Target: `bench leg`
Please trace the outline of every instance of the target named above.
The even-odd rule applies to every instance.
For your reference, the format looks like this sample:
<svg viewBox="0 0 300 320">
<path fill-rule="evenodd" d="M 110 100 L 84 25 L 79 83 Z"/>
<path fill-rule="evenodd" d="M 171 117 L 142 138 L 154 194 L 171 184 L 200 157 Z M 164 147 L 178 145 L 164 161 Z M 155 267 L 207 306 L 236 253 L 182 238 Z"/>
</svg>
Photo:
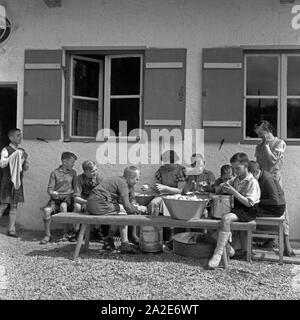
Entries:
<svg viewBox="0 0 300 320">
<path fill-rule="evenodd" d="M 86 230 L 86 224 L 82 224 L 81 227 L 77 242 L 74 255 L 74 260 L 76 261 L 79 254 L 80 250 L 83 240 L 84 235 Z"/>
<path fill-rule="evenodd" d="M 87 251 L 89 247 L 90 237 L 91 226 L 90 225 L 86 225 L 85 238 L 84 251 Z"/>
<path fill-rule="evenodd" d="M 252 231 L 247 231 L 247 261 L 250 262 L 251 262 L 252 246 Z"/>
<path fill-rule="evenodd" d="M 283 223 L 280 223 L 279 226 L 279 264 L 282 265 L 283 263 L 283 258 L 284 246 L 284 242 L 283 227 Z"/>
</svg>

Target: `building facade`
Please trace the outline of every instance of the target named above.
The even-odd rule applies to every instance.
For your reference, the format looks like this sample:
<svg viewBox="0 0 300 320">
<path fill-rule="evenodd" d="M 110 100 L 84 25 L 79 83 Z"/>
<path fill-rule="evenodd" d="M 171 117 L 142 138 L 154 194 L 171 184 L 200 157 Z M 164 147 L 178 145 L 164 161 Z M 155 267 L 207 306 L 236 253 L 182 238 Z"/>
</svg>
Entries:
<svg viewBox="0 0 300 320">
<path fill-rule="evenodd" d="M 61 151 L 72 151 L 78 156 L 77 171 L 81 172 L 80 163 L 86 159 L 96 159 L 97 150 L 105 141 L 104 135 L 95 140 L 95 134 L 105 126 L 117 131 L 119 120 L 127 120 L 127 130 L 134 128 L 143 128 L 148 132 L 154 128 L 204 129 L 204 151 L 208 168 L 218 175 L 220 166 L 228 162 L 232 154 L 239 151 L 246 152 L 252 160 L 257 142 L 251 126 L 262 117 L 271 121 L 275 126 L 278 135 L 288 143 L 284 161 L 284 183 L 290 218 L 290 239 L 300 240 L 300 187 L 299 148 L 300 93 L 298 82 L 300 78 L 300 31 L 292 29 L 291 21 L 294 16 L 291 11 L 293 4 L 283 4 L 278 0 L 231 0 L 227 1 L 215 0 L 142 0 L 88 1 L 70 0 L 54 1 L 32 0 L 1 0 L 1 4 L 5 6 L 12 25 L 11 36 L 0 46 L 0 88 L 9 88 L 5 98 L 6 106 L 2 104 L 0 129 L 2 137 L 7 126 L 13 124 L 22 129 L 24 134 L 23 146 L 29 155 L 30 169 L 24 179 L 26 202 L 20 206 L 19 224 L 28 229 L 42 229 L 40 208 L 48 199 L 46 191 L 50 171 L 59 165 Z M 104 175 L 120 175 L 126 163 L 98 165 Z M 142 172 L 141 184 L 152 181 L 158 164 L 140 165 Z M 53 7 L 48 6 L 50 2 L 61 4 Z M 136 143 L 134 137 L 128 145 Z"/>
</svg>

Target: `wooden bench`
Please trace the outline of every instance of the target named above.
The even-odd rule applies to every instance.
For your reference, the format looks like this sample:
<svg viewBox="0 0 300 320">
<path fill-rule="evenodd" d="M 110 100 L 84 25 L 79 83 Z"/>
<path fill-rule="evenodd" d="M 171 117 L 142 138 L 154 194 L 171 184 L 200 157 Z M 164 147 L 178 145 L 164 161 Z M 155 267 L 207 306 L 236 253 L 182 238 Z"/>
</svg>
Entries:
<svg viewBox="0 0 300 320">
<path fill-rule="evenodd" d="M 90 225 L 122 225 L 166 227 L 174 228 L 211 229 L 218 230 L 220 227 L 220 220 L 207 219 L 191 220 L 188 221 L 172 219 L 171 217 L 161 216 L 128 215 L 91 215 L 68 212 L 62 212 L 52 216 L 53 223 L 70 224 L 81 224 L 81 227 L 74 254 L 74 260 L 78 259 L 77 258 L 85 235 L 85 242 L 84 249 L 87 250 L 89 246 L 90 236 Z M 254 220 L 250 222 L 235 222 L 231 224 L 231 230 L 247 231 L 247 261 L 251 261 L 252 231 L 256 229 L 256 224 Z M 223 259 L 225 269 L 227 266 L 227 259 L 226 250 L 224 250 Z"/>
<path fill-rule="evenodd" d="M 251 235 L 252 238 L 268 238 L 277 239 L 279 243 L 279 264 L 282 265 L 283 263 L 284 242 L 283 227 L 283 223 L 285 219 L 284 216 L 280 216 L 282 217 L 257 217 L 255 221 L 257 226 L 265 226 L 272 227 L 276 226 L 277 230 L 262 230 L 256 229 Z M 251 239 L 251 243 L 252 245 L 252 241 Z"/>
</svg>

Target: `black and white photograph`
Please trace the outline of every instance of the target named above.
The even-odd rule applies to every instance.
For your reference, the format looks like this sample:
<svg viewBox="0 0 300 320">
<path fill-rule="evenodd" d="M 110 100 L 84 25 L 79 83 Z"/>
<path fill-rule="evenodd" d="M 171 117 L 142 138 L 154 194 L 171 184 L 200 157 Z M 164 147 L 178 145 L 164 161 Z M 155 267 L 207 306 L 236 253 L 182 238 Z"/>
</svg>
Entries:
<svg viewBox="0 0 300 320">
<path fill-rule="evenodd" d="M 20 300 L 61 301 L 92 301 L 97 316 L 89 319 L 151 317 L 160 316 L 199 317 L 204 301 L 231 300 L 300 300 L 300 0 L 0 0 L 0 300 L 4 302 Z"/>
</svg>

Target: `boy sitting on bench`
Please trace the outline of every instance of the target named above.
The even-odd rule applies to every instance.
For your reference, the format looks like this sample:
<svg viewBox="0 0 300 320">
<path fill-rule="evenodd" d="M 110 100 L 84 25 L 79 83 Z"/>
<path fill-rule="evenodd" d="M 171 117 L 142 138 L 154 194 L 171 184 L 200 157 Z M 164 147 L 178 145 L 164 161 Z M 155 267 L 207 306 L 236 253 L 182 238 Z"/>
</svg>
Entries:
<svg viewBox="0 0 300 320">
<path fill-rule="evenodd" d="M 131 204 L 129 198 L 129 192 L 133 190 L 135 185 L 139 180 L 140 176 L 140 172 L 138 168 L 131 166 L 124 169 L 123 177 L 112 177 L 104 178 L 99 185 L 92 190 L 87 202 L 87 210 L 90 214 L 95 215 L 132 214 L 146 213 L 147 209 L 146 207 Z M 128 238 L 128 226 L 119 226 L 119 230 L 121 238 L 121 253 L 130 253 L 135 254 L 139 252 L 136 249 L 130 246 Z M 114 249 L 114 244 L 113 237 L 116 231 L 112 226 L 104 244 L 106 249 L 110 248 Z"/>
<path fill-rule="evenodd" d="M 213 269 L 218 267 L 225 247 L 227 246 L 226 251 L 232 252 L 233 248 L 228 243 L 228 241 L 231 237 L 230 226 L 231 222 L 241 221 L 242 222 L 248 222 L 253 220 L 256 218 L 257 208 L 257 204 L 259 203 L 260 195 L 260 190 L 258 182 L 248 170 L 248 165 L 249 161 L 247 155 L 244 153 L 236 153 L 230 160 L 231 165 L 236 176 L 234 179 L 220 185 L 217 189 L 221 189 L 228 194 L 234 195 L 234 207 L 231 213 L 228 213 L 223 216 L 221 222 L 221 229 L 219 232 L 217 244 L 213 255 L 208 264 L 209 268 Z M 219 190 L 215 191 L 219 193 Z"/>
<path fill-rule="evenodd" d="M 86 211 L 86 206 L 87 200 L 92 191 L 102 180 L 98 172 L 97 166 L 95 162 L 91 160 L 85 160 L 82 164 L 83 173 L 77 176 L 77 180 L 76 187 L 74 194 L 74 211 L 80 213 Z M 78 230 L 79 232 L 79 226 L 76 226 L 75 229 L 76 235 L 74 236 L 74 240 L 71 237 L 70 241 L 77 241 Z M 99 229 L 97 229 L 97 235 L 101 234 Z"/>
<path fill-rule="evenodd" d="M 278 181 L 269 173 L 260 167 L 259 163 L 254 161 L 249 161 L 249 170 L 258 181 L 261 191 L 261 195 L 260 202 L 258 208 L 257 217 L 279 217 L 283 215 L 286 209 L 286 204 L 284 192 Z M 294 252 L 290 253 L 286 248 L 290 248 L 289 237 L 288 235 L 284 235 L 284 245 L 285 249 L 284 251 L 284 255 L 289 256 L 295 256 Z"/>
<path fill-rule="evenodd" d="M 45 236 L 40 242 L 41 245 L 47 244 L 51 239 L 50 225 L 51 223 L 51 215 L 57 213 L 61 211 L 64 212 L 73 211 L 73 197 L 76 181 L 77 176 L 76 172 L 73 168 L 76 160 L 77 160 L 77 156 L 70 152 L 63 152 L 61 156 L 62 164 L 50 174 L 49 182 L 47 191 L 50 196 L 50 199 L 46 205 L 43 210 L 43 216 L 45 232 Z M 65 241 L 69 240 L 70 236 L 66 231 L 62 240 Z"/>
</svg>

